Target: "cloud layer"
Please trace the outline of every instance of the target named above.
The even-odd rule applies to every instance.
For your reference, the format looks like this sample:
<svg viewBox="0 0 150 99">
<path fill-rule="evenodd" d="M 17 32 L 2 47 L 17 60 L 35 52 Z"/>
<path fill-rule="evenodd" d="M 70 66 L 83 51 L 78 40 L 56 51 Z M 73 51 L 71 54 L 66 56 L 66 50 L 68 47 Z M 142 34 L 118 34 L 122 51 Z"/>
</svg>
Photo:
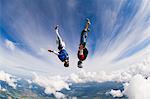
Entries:
<svg viewBox="0 0 150 99">
<path fill-rule="evenodd" d="M 147 78 L 147 79 L 142 76 L 143 75 L 138 74 L 134 76 L 131 80 L 129 84 L 130 85 L 125 86 L 124 94 L 126 94 L 129 98 L 130 99 L 141 99 L 141 98 L 145 99 L 149 99 L 150 97 L 149 93 L 150 89 L 150 77 Z"/>
<path fill-rule="evenodd" d="M 134 65 L 135 66 L 129 66 L 131 67 L 123 71 L 117 71 L 109 73 L 103 71 L 99 72 L 87 72 L 83 70 L 82 70 L 77 73 L 73 73 L 67 76 L 55 75 L 54 76 L 50 75 L 50 76 L 33 73 L 33 75 L 32 79 L 28 80 L 30 83 L 30 84 L 34 83 L 39 85 L 45 88 L 45 93 L 50 94 L 54 94 L 57 98 L 61 98 L 66 96 L 62 93 L 58 91 L 60 91 L 64 88 L 68 90 L 70 90 L 69 86 L 73 83 L 82 83 L 93 82 L 97 82 L 102 83 L 100 82 L 115 81 L 124 83 L 124 90 L 122 91 L 113 89 L 109 92 L 105 93 L 107 94 L 111 94 L 114 97 L 123 97 L 121 96 L 126 95 L 130 98 L 128 99 L 138 99 L 142 98 L 145 99 L 149 99 L 150 97 L 148 92 L 150 91 L 150 68 L 149 70 L 150 62 L 149 57 L 142 62 Z M 14 88 L 15 88 L 16 84 L 18 78 L 15 77 L 9 74 L 2 71 L 0 73 L 0 80 L 5 81 L 11 86 Z"/>
</svg>

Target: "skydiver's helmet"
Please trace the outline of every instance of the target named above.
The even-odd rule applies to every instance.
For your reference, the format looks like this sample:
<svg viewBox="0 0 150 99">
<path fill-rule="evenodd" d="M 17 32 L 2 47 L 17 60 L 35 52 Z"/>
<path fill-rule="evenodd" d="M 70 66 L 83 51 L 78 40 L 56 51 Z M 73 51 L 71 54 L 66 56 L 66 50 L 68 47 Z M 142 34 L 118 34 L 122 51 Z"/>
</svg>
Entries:
<svg viewBox="0 0 150 99">
<path fill-rule="evenodd" d="M 69 60 L 65 60 L 64 65 L 64 67 L 69 67 Z"/>
</svg>

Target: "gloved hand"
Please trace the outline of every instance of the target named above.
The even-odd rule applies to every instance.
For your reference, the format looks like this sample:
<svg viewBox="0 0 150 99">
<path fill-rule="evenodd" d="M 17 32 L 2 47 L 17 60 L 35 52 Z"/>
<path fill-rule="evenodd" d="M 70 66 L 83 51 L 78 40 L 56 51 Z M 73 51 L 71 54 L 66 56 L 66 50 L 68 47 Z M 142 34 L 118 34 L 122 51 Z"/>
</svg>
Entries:
<svg viewBox="0 0 150 99">
<path fill-rule="evenodd" d="M 48 50 L 50 52 L 54 52 L 52 50 Z"/>
</svg>

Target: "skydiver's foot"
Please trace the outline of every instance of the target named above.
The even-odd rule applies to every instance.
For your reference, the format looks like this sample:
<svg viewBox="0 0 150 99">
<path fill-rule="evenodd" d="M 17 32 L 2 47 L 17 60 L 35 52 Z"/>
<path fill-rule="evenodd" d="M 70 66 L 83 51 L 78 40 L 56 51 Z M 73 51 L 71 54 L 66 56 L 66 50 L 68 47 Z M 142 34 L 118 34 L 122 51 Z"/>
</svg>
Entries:
<svg viewBox="0 0 150 99">
<path fill-rule="evenodd" d="M 57 30 L 58 29 L 58 25 L 56 25 L 55 30 Z"/>
<path fill-rule="evenodd" d="M 78 61 L 78 68 L 82 68 L 82 61 Z"/>
<path fill-rule="evenodd" d="M 89 19 L 87 17 L 86 19 L 88 24 L 90 25 L 91 23 Z"/>
<path fill-rule="evenodd" d="M 82 64 L 82 61 L 79 60 L 78 63 L 78 65 Z"/>
<path fill-rule="evenodd" d="M 50 52 L 54 52 L 52 50 L 48 50 Z"/>
<path fill-rule="evenodd" d="M 69 65 L 67 66 L 64 65 L 64 67 L 69 67 Z"/>
<path fill-rule="evenodd" d="M 83 68 L 83 66 L 82 65 L 78 65 L 78 68 Z"/>
</svg>

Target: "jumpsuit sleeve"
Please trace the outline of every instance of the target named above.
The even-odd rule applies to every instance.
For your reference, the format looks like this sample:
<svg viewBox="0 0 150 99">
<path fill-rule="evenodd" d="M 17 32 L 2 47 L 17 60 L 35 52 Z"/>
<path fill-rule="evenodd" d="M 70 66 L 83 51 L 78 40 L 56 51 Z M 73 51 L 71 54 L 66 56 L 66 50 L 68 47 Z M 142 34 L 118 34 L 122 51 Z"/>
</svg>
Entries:
<svg viewBox="0 0 150 99">
<path fill-rule="evenodd" d="M 60 54 L 56 51 L 54 51 L 52 52 L 56 55 L 58 55 Z"/>
</svg>

